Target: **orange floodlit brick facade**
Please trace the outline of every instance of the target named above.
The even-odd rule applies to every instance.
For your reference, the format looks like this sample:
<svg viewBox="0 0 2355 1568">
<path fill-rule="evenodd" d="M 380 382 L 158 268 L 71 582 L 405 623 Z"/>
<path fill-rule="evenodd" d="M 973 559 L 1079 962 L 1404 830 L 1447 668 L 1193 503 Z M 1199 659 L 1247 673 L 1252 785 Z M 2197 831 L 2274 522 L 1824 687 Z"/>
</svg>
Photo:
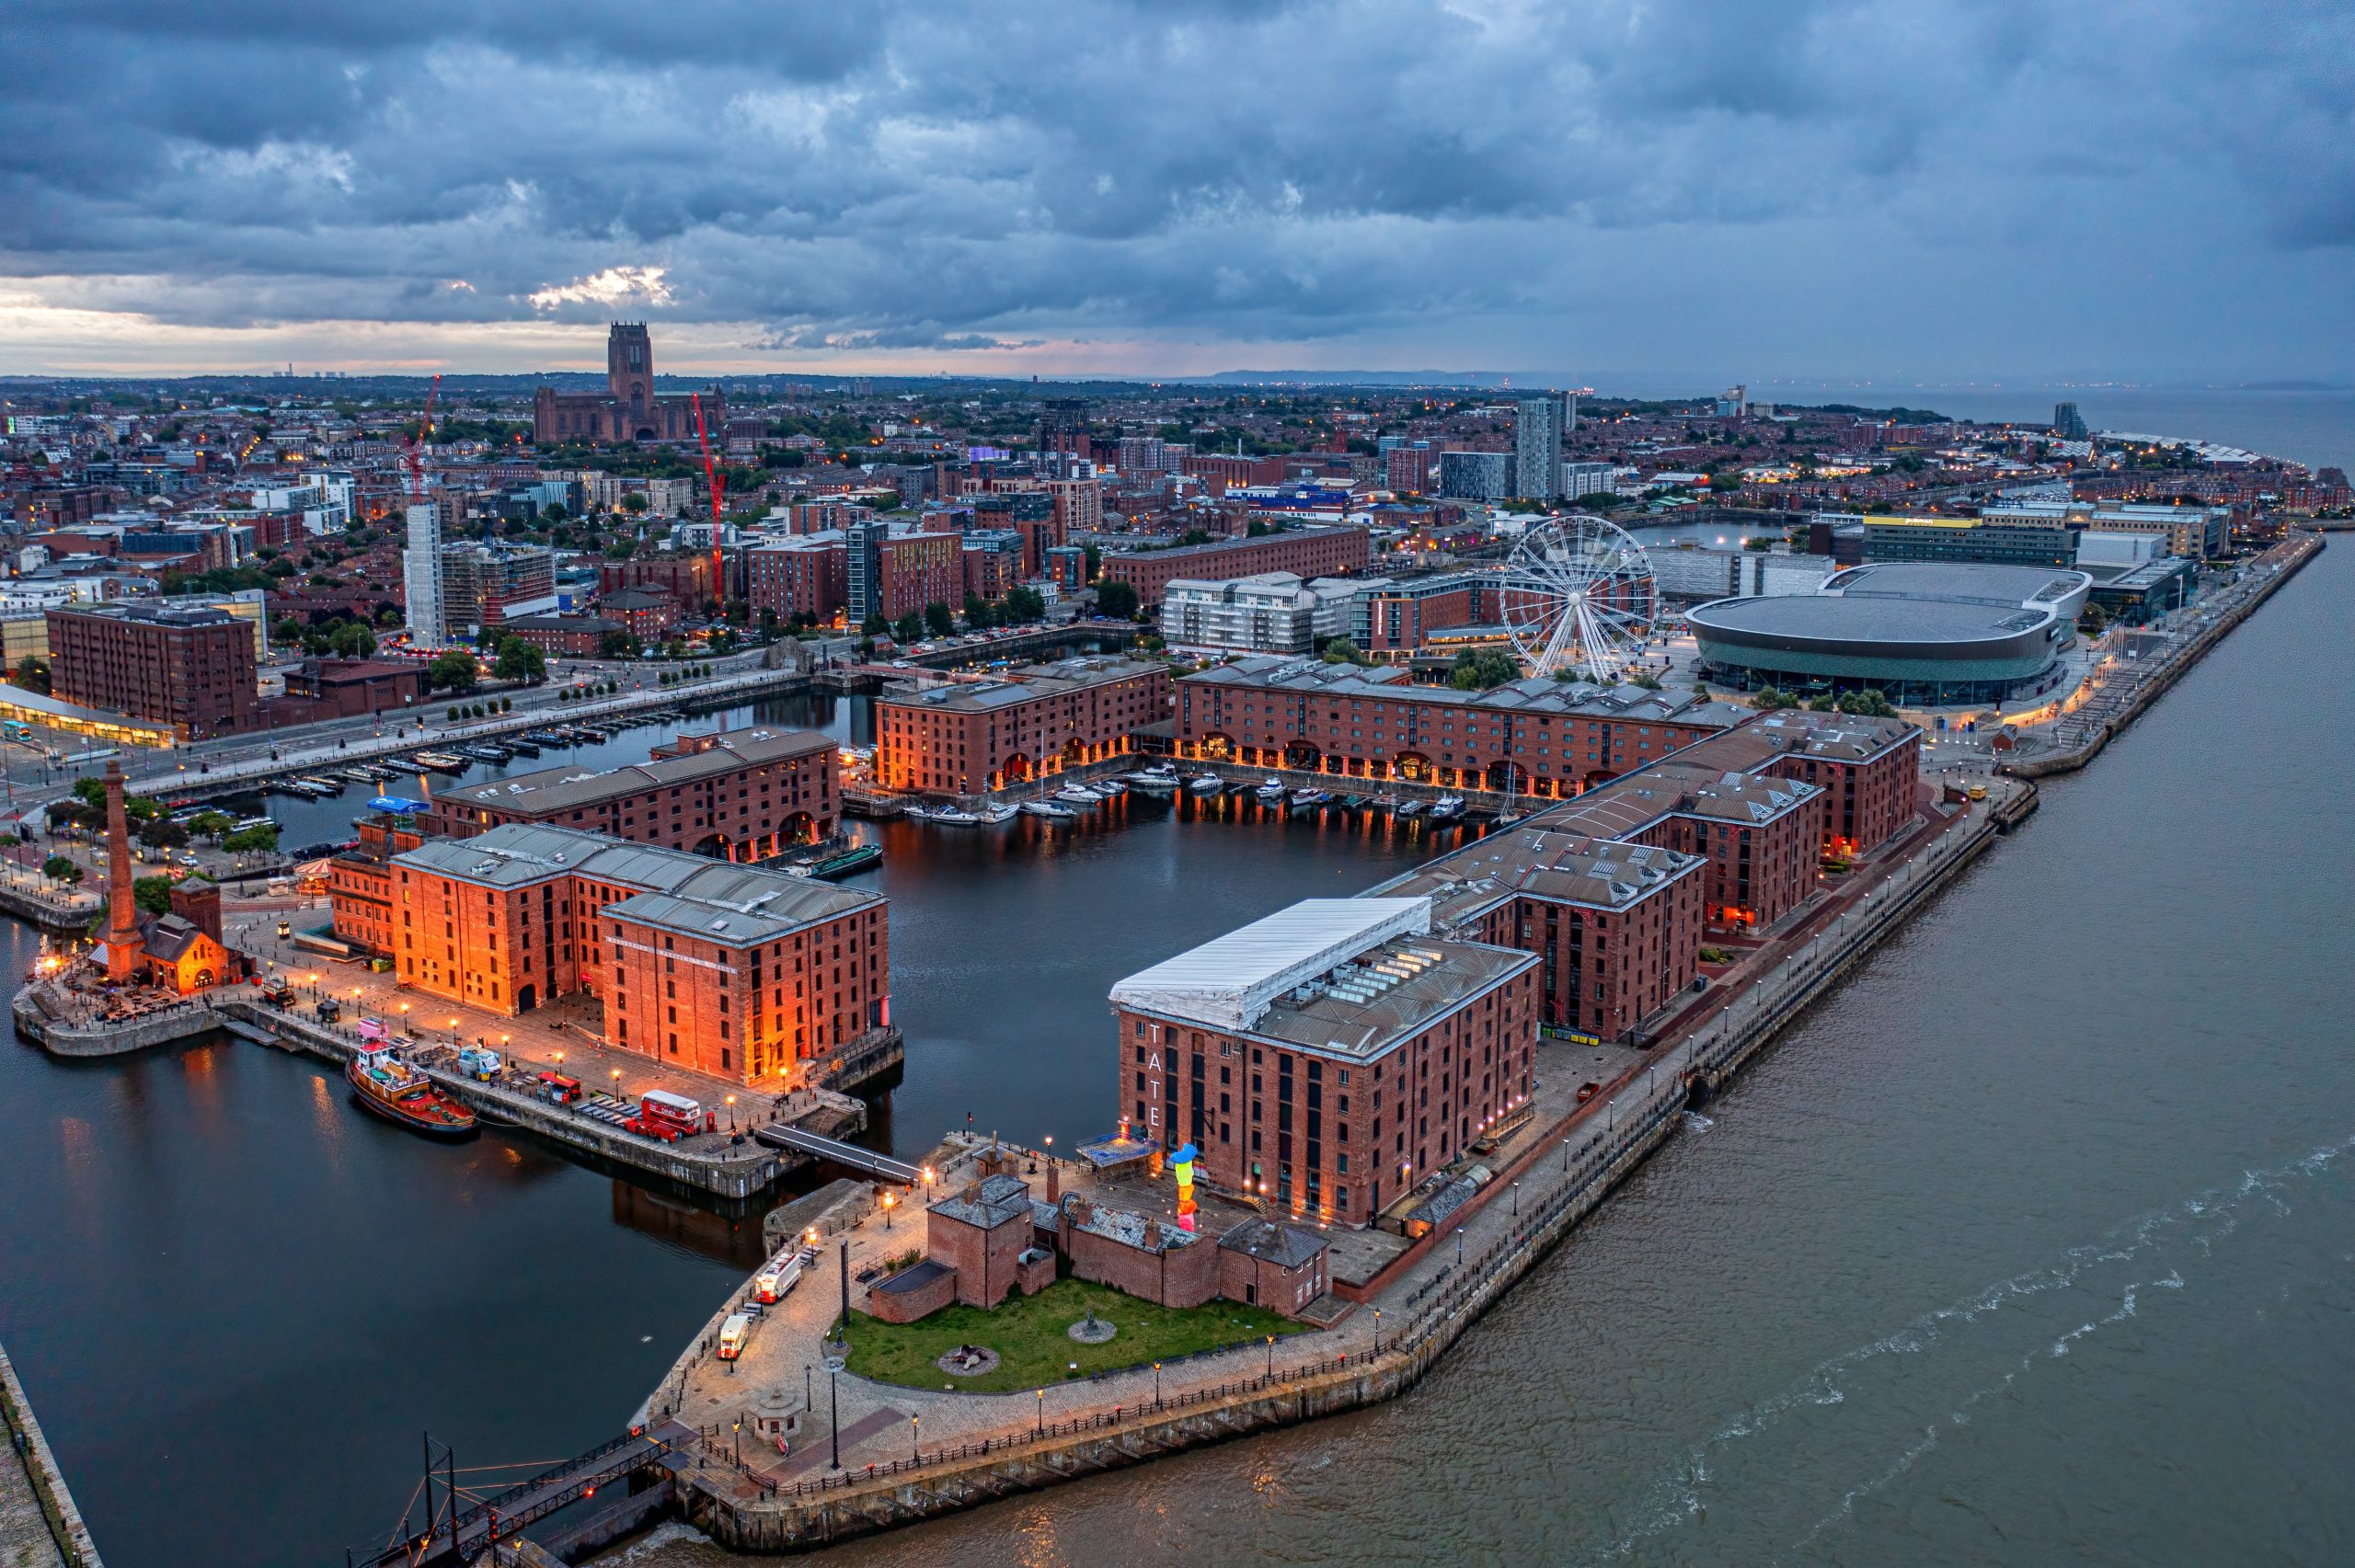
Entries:
<svg viewBox="0 0 2355 1568">
<path fill-rule="evenodd" d="M 675 1066 L 761 1087 L 796 1087 L 828 1059 L 889 1026 L 889 937 L 884 899 L 873 894 L 563 829 L 509 825 L 467 840 L 434 839 L 382 862 L 343 857 L 329 886 L 339 933 L 382 932 L 401 988 L 419 993 L 419 1021 L 434 1024 L 431 998 L 514 1016 L 571 991 L 590 991 L 603 1002 L 605 1043 Z"/>
<path fill-rule="evenodd" d="M 1118 984 L 1111 992 L 1120 1044 L 1120 1114 L 1139 1135 L 1167 1145 L 1197 1144 L 1196 1180 L 1212 1190 L 1264 1203 L 1268 1212 L 1363 1226 L 1425 1172 L 1458 1158 L 1486 1129 L 1522 1106 L 1534 1090 L 1539 959 L 1498 944 L 1460 941 L 1432 933 L 1430 898 L 1310 899 Z"/>
<path fill-rule="evenodd" d="M 1419 685 L 1400 668 L 1367 669 L 1294 658 L 1245 658 L 1185 678 L 1176 685 L 1176 748 L 1179 755 L 1376 780 L 1392 779 L 1561 798 L 1662 759 L 1695 740 L 1724 732 L 1751 715 L 1748 711 L 1687 692 L 1523 680 L 1483 692 Z"/>
<path fill-rule="evenodd" d="M 1166 716 L 1170 682 L 1166 667 L 1093 655 L 1009 672 L 1004 679 L 890 689 L 876 699 L 877 779 L 888 789 L 957 795 L 983 793 L 1132 751 L 1136 731 Z"/>
</svg>

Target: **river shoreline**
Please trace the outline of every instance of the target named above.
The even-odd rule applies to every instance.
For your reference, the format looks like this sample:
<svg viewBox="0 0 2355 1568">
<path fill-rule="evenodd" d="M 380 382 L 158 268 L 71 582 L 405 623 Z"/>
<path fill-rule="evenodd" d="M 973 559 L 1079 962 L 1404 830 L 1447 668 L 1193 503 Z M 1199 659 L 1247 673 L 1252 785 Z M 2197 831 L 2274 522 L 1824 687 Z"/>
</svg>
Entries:
<svg viewBox="0 0 2355 1568">
<path fill-rule="evenodd" d="M 1533 1219 L 1514 1221 L 1438 1300 L 1398 1323 L 1379 1348 L 1361 1340 L 1357 1356 L 1333 1347 L 1361 1336 L 1336 1329 L 1304 1336 L 1327 1352 L 1307 1365 L 1234 1377 L 1141 1407 L 1114 1404 L 1046 1423 L 1043 1413 L 1027 1440 L 1020 1432 L 778 1489 L 675 1425 L 671 1430 L 700 1460 L 672 1481 L 682 1516 L 719 1546 L 744 1552 L 805 1551 L 1144 1460 L 1389 1402 L 1420 1383 L 1468 1328 L 1606 1200 L 1612 1189 L 1677 1134 L 1686 1104 L 1704 1104 L 1994 842 L 2036 809 L 2034 777 L 2078 771 L 2322 552 L 2323 540 L 2309 532 L 2280 548 L 2264 580 L 2135 688 L 2129 702 L 2070 750 L 2011 767 L 1968 831 L 1938 835 L 1922 871 L 1887 892 L 1862 927 L 1782 966 L 1767 981 L 1752 981 L 1744 1020 L 1723 1019 L 1651 1051 L 1644 1077 L 1669 1069 L 1671 1090 L 1647 1095 L 1635 1126 L 1597 1155 L 1582 1156 L 1552 1194 L 1532 1194 Z M 1481 1211 L 1521 1182 L 1592 1105 L 1546 1129 L 1474 1200 Z M 659 1385 L 636 1419 L 653 1423 L 664 1397 Z M 1417 1296 L 1436 1288 L 1453 1269 L 1430 1269 Z M 700 1351 L 692 1345 L 681 1361 L 691 1367 Z"/>
</svg>

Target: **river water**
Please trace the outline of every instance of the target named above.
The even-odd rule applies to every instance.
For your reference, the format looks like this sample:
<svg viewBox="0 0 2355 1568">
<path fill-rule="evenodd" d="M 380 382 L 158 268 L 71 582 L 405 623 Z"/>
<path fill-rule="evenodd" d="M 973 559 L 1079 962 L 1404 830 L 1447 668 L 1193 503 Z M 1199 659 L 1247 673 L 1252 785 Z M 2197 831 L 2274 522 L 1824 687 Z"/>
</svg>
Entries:
<svg viewBox="0 0 2355 1568">
<path fill-rule="evenodd" d="M 1809 1017 L 1533 1276 L 1410 1396 L 1373 1411 L 1043 1494 L 833 1553 L 843 1562 L 1091 1562 L 1202 1557 L 1306 1562 L 2344 1561 L 2355 1506 L 2355 1364 L 2345 1337 L 2355 1288 L 2355 1074 L 2336 986 L 2355 953 L 2343 910 L 2355 845 L 2331 808 L 2355 758 L 2342 658 L 2355 556 L 2343 544 L 2309 568 L 2085 773 L 2048 785 L 2042 809 Z M 446 1150 L 361 1117 L 321 1064 L 224 1044 L 86 1065 L 0 1047 L 0 1328 L 112 1563 L 324 1563 L 397 1515 L 427 1425 L 468 1466 L 554 1459 L 605 1437 L 755 1255 L 758 1221 L 643 1189 L 498 1133 Z M 885 830 L 897 1015 L 911 1036 L 907 1074 L 877 1133 L 905 1151 L 960 1122 L 1063 1140 L 1098 1130 L 1111 1100 L 1103 993 L 1112 979 L 1297 897 L 1359 889 L 1428 844 L 1139 801 L 1086 831 Z M 673 1530 L 628 1552 L 646 1568 L 701 1568 L 730 1560 Z M 856 728 L 850 707 L 760 715 Z M 20 973 L 31 944 L 12 926 L 7 961 Z"/>
</svg>

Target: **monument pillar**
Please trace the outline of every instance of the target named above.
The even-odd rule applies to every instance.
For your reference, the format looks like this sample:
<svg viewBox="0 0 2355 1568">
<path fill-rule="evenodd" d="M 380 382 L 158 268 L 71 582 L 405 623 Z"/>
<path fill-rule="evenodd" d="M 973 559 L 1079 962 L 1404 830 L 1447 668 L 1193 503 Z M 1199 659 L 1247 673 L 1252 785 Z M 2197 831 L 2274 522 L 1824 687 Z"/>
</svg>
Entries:
<svg viewBox="0 0 2355 1568">
<path fill-rule="evenodd" d="M 132 979 L 143 944 L 136 916 L 125 805 L 125 780 L 119 760 L 109 760 L 104 776 L 109 846 L 109 919 L 104 936 L 108 956 L 108 979 L 120 983 Z"/>
</svg>

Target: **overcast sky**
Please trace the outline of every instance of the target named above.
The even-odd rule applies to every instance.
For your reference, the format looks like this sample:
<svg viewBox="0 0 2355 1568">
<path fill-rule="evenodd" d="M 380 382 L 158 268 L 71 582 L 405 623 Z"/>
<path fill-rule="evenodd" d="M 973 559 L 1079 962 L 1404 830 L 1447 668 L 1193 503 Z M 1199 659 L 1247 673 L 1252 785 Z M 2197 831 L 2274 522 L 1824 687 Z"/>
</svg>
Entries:
<svg viewBox="0 0 2355 1568">
<path fill-rule="evenodd" d="M 1585 0 L 1300 5 L 1252 0 L 1078 6 L 1023 0 L 943 6 L 588 3 L 11 0 L 0 37 L 0 372 L 365 368 L 501 371 L 602 366 L 602 322 L 617 315 L 653 321 L 660 369 L 1197 373 L 1234 368 L 1499 370 L 1602 383 L 1609 376 L 2349 380 L 2355 312 L 2355 12 L 2348 5 L 2018 0 Z"/>
</svg>

